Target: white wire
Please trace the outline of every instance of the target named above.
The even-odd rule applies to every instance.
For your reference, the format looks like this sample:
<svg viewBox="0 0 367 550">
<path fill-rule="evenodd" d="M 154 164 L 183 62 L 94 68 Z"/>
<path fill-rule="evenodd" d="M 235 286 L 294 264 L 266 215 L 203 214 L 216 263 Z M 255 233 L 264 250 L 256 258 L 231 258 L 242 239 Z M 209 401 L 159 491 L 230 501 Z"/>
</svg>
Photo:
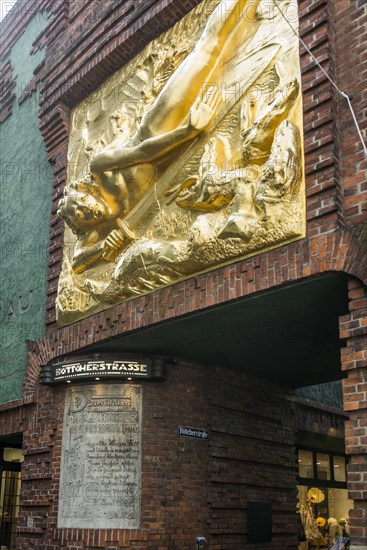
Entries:
<svg viewBox="0 0 367 550">
<path fill-rule="evenodd" d="M 366 158 L 367 158 L 367 147 L 365 141 L 352 105 L 350 97 L 347 93 L 342 91 L 325 70 L 308 47 L 300 36 L 298 32 L 292 25 L 279 6 L 277 0 L 273 0 L 276 7 L 295 35 L 296 35 L 303 46 L 320 69 L 333 86 L 342 97 L 346 99 L 354 121 L 361 142 L 363 147 Z"/>
</svg>

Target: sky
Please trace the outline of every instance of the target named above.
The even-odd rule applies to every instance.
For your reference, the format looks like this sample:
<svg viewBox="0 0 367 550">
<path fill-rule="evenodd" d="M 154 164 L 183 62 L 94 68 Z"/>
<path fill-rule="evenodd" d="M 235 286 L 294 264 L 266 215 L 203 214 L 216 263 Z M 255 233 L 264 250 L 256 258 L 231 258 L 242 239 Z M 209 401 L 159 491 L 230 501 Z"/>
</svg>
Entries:
<svg viewBox="0 0 367 550">
<path fill-rule="evenodd" d="M 15 4 L 16 0 L 0 0 L 0 20 L 1 22 L 10 10 L 13 5 Z M 18 0 L 20 1 L 22 0 Z"/>
</svg>

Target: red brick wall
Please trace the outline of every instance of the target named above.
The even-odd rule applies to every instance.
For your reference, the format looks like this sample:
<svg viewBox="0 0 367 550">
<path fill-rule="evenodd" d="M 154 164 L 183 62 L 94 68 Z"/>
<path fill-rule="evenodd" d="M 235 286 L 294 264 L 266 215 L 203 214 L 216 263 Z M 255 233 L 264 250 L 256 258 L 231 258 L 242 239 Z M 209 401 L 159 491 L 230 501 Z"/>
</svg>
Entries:
<svg viewBox="0 0 367 550">
<path fill-rule="evenodd" d="M 347 378 L 343 380 L 344 408 L 349 414 L 349 419 L 346 423 L 345 431 L 346 452 L 351 456 L 348 468 L 348 486 L 350 497 L 355 500 L 355 509 L 351 514 L 352 523 L 351 532 L 354 544 L 366 544 L 367 538 L 367 294 L 366 287 L 355 279 L 351 279 L 349 284 L 350 314 L 340 318 L 340 330 L 341 338 L 345 339 L 345 346 L 342 350 L 342 369 L 347 373 Z"/>
<path fill-rule="evenodd" d="M 335 24 L 337 71 L 337 80 L 339 87 L 351 97 L 353 105 L 365 142 L 367 141 L 367 89 L 366 82 L 367 66 L 366 49 L 367 27 L 367 2 L 352 0 L 339 0 L 335 4 Z M 350 112 L 344 99 L 340 99 L 339 106 L 340 147 L 342 152 L 341 159 L 341 172 L 344 190 L 344 205 L 347 224 L 367 223 L 367 160 L 363 153 L 363 149 L 360 141 L 356 136 L 356 129 Z"/>
<path fill-rule="evenodd" d="M 49 46 L 46 64 L 42 71 L 43 93 L 41 117 L 41 126 L 50 158 L 55 161 L 54 201 L 51 231 L 50 260 L 47 311 L 47 324 L 51 330 L 55 325 L 55 311 L 54 306 L 62 258 L 63 236 L 63 223 L 55 216 L 66 178 L 66 158 L 68 143 L 68 120 L 70 108 L 85 97 L 111 74 L 140 51 L 146 43 L 165 30 L 197 4 L 199 0 L 168 2 L 158 1 L 114 3 L 116 8 L 111 12 L 111 3 L 78 1 L 68 14 L 65 6 L 60 7 L 52 24 L 53 34 L 46 31 L 40 41 L 41 45 L 46 39 Z M 338 231 L 350 222 L 345 212 L 348 205 L 344 197 L 344 183 L 345 171 L 340 162 L 344 156 L 343 143 L 339 138 L 342 125 L 338 119 L 339 111 L 346 117 L 345 105 L 328 80 L 301 45 L 301 59 L 304 108 L 307 232 L 309 238 L 318 240 L 311 246 L 319 248 L 324 246 L 321 235 Z M 332 78 L 338 80 L 341 71 L 336 54 L 341 43 L 334 38 L 336 30 L 344 36 L 344 31 L 333 2 L 329 0 L 318 0 L 311 3 L 307 0 L 299 0 L 300 32 L 302 38 Z M 270 271 L 276 268 L 271 253 L 262 255 L 270 267 L 268 287 L 279 283 Z M 365 184 L 358 165 L 351 176 L 356 182 L 354 198 Z M 351 3 L 347 12 L 349 18 L 353 19 L 353 9 L 359 9 Z M 241 270 L 251 269 L 252 260 L 242 263 Z M 355 140 L 358 149 L 357 133 L 349 126 L 349 132 Z M 308 276 L 307 269 L 300 276 Z M 362 104 L 356 101 L 356 110 Z M 98 44 L 98 56 L 94 53 Z M 290 254 L 295 254 L 290 245 Z M 359 213 L 363 206 L 357 206 Z M 207 275 L 208 285 L 211 276 Z"/>
<path fill-rule="evenodd" d="M 340 198 L 341 190 L 341 184 L 339 176 L 339 151 L 338 130 L 335 114 L 337 105 L 334 91 L 328 79 L 316 65 L 304 46 L 300 43 L 300 49 L 303 87 L 306 189 L 307 203 L 307 232 L 310 237 L 337 230 L 343 218 L 343 209 Z M 332 12 L 334 6 L 327 0 L 299 1 L 300 35 L 304 42 L 331 77 L 335 79 L 335 65 Z"/>
<path fill-rule="evenodd" d="M 233 268 L 224 268 L 156 293 L 157 297 L 132 301 L 130 314 L 140 316 L 146 302 L 160 304 L 151 316 L 150 311 L 144 324 L 248 294 L 254 290 L 264 289 L 297 279 L 329 269 L 344 270 L 366 281 L 366 271 L 363 264 L 351 266 L 355 256 L 355 248 L 364 246 L 363 239 L 350 233 L 349 225 L 366 219 L 364 198 L 366 194 L 366 164 L 361 157 L 361 146 L 344 100 L 340 97 L 301 45 L 301 57 L 305 131 L 305 152 L 308 239 L 239 263 Z M 73 4 L 56 0 L 46 5 L 53 16 L 49 26 L 34 43 L 34 50 L 47 45 L 46 63 L 36 73 L 42 84 L 41 127 L 50 159 L 55 162 L 55 170 L 48 283 L 47 322 L 50 332 L 55 330 L 55 301 L 62 258 L 63 224 L 55 215 L 65 182 L 70 108 L 85 97 L 119 67 L 129 60 L 150 40 L 165 30 L 197 4 L 199 0 L 156 0 L 137 2 L 122 0 L 113 3 L 82 0 Z M 360 43 L 364 38 L 366 6 L 353 1 L 335 3 L 330 0 L 299 0 L 300 34 L 330 75 L 345 89 L 353 92 L 353 101 L 363 129 L 366 125 L 364 79 L 364 58 Z M 30 1 L 26 16 L 20 11 L 5 28 L 5 51 L 21 33 L 31 14 L 45 5 Z M 104 327 L 123 310 L 124 306 L 95 317 L 95 321 Z M 137 328 L 139 324 L 126 319 L 123 326 L 119 322 L 118 331 Z M 109 333 L 116 334 L 117 326 L 115 319 Z M 58 341 L 66 336 L 60 331 L 55 337 Z M 348 228 L 347 235 L 340 231 L 344 225 Z M 349 60 L 353 58 L 353 72 Z M 317 255 L 321 258 L 317 268 Z"/>
<path fill-rule="evenodd" d="M 76 532 L 65 536 L 55 530 L 56 507 L 63 401 L 62 390 L 52 391 L 38 386 L 39 367 L 43 362 L 113 336 L 283 284 L 328 271 L 343 271 L 353 276 L 350 289 L 351 315 L 341 318 L 341 337 L 347 339 L 341 362 L 348 377 L 344 384 L 345 406 L 350 415 L 347 431 L 347 450 L 352 456 L 349 477 L 351 495 L 356 499 L 352 530 L 356 544 L 367 542 L 366 473 L 367 469 L 366 412 L 366 322 L 365 287 L 359 281 L 367 282 L 367 259 L 366 234 L 360 225 L 366 221 L 366 164 L 352 118 L 346 104 L 301 46 L 301 60 L 304 109 L 307 228 L 306 239 L 214 271 L 118 306 L 61 330 L 56 330 L 54 305 L 62 258 L 63 224 L 55 215 L 65 182 L 70 109 L 143 48 L 145 44 L 172 25 L 197 4 L 200 0 L 117 0 L 112 3 L 82 0 L 75 2 L 30 0 L 28 13 L 45 5 L 54 15 L 50 25 L 34 44 L 34 50 L 47 46 L 46 62 L 37 71 L 36 78 L 41 81 L 42 94 L 40 124 L 49 156 L 55 167 L 47 311 L 48 337 L 40 340 L 30 353 L 24 392 L 25 407 L 2 413 L 4 433 L 23 431 L 27 456 L 24 471 L 22 525 L 24 530 L 28 513 L 34 515 L 36 528 L 24 531 L 20 548 L 44 548 L 44 536 L 49 549 L 63 547 L 83 548 L 104 547 L 106 541 L 98 540 L 99 534 Z M 245 495 L 249 490 L 246 466 L 236 454 L 246 447 L 252 454 L 250 434 L 238 435 L 250 413 L 250 403 L 242 402 L 243 386 L 234 382 L 225 384 L 223 372 L 217 371 L 211 382 L 207 373 L 194 369 L 193 394 L 198 398 L 198 388 L 210 387 L 212 393 L 201 400 L 201 418 L 208 417 L 214 432 L 210 454 L 203 458 L 194 446 L 183 445 L 182 457 L 208 469 L 205 500 L 197 492 L 194 499 L 196 512 L 203 528 L 209 526 L 213 548 L 226 548 L 218 531 L 229 529 L 228 517 L 238 532 L 228 532 L 228 548 L 238 548 L 245 531 Z M 301 36 L 337 84 L 353 96 L 353 106 L 365 134 L 367 124 L 364 47 L 367 5 L 355 0 L 299 0 Z M 177 371 L 171 371 L 169 379 L 173 386 L 146 386 L 145 407 L 151 406 L 156 415 L 146 416 L 146 428 L 162 426 L 162 434 L 166 435 L 183 412 L 195 423 L 197 419 L 190 395 L 186 406 L 174 388 L 183 389 L 183 382 Z M 284 494 L 289 500 L 295 473 L 290 451 L 294 432 L 289 415 L 289 401 L 283 406 L 278 394 L 278 420 L 285 425 L 277 428 L 288 448 Z M 151 506 L 157 538 L 164 530 L 166 541 L 152 542 L 150 548 L 175 548 L 177 533 L 168 532 L 174 521 L 170 505 Z M 294 518 L 289 504 L 276 507 L 276 533 L 278 548 L 293 548 Z M 142 494 L 158 503 L 163 491 L 164 468 L 146 460 Z M 31 15 L 21 14 L 7 25 L 2 48 L 6 51 L 20 35 Z M 118 536 L 120 547 L 147 548 L 144 531 L 132 534 L 132 543 L 124 532 Z M 240 511 L 231 510 L 228 489 L 236 478 L 234 472 L 244 480 L 236 498 Z M 171 435 L 176 451 L 162 448 L 173 464 L 179 455 L 177 440 Z M 172 485 L 170 496 L 177 494 L 179 482 L 189 483 L 184 470 Z M 268 471 L 277 472 L 282 450 L 274 444 L 280 454 L 275 453 Z M 230 398 L 224 406 L 218 387 L 226 390 L 231 387 Z M 11 75 L 7 67 L 8 88 L 4 89 L 6 101 L 11 100 Z M 159 498 L 153 495 L 153 487 L 144 484 L 149 477 L 156 480 Z M 153 439 L 146 431 L 144 446 L 148 457 Z M 192 515 L 183 505 L 180 509 L 188 523 Z M 198 532 L 180 532 L 185 541 Z M 113 532 L 107 547 L 117 547 Z M 240 470 L 232 470 L 227 465 L 235 463 Z M 237 433 L 230 434 L 231 421 Z M 257 416 L 253 425 L 262 426 Z M 261 491 L 259 482 L 252 492 Z M 198 470 L 196 483 L 202 485 Z"/>
<path fill-rule="evenodd" d="M 143 410 L 142 495 L 141 530 L 57 530 L 57 512 L 65 386 L 54 389 L 39 387 L 36 417 L 29 415 L 29 425 L 24 427 L 24 442 L 25 462 L 22 468 L 22 489 L 18 549 L 48 550 L 69 548 L 92 549 L 192 550 L 197 535 L 207 536 L 212 550 L 228 550 L 242 548 L 260 548 L 254 544 L 247 544 L 247 502 L 252 500 L 271 501 L 273 506 L 273 542 L 260 544 L 261 549 L 294 549 L 296 545 L 296 482 L 297 468 L 295 446 L 297 430 L 311 427 L 324 434 L 332 426 L 342 435 L 343 417 L 333 415 L 325 406 L 323 411 L 309 407 L 305 402 L 296 398 L 284 388 L 227 369 L 184 363 L 168 366 L 166 380 L 162 383 L 145 383 L 143 389 Z M 176 436 L 179 424 L 210 429 L 211 441 L 194 440 Z M 33 527 L 27 527 L 27 517 L 33 517 Z"/>
<path fill-rule="evenodd" d="M 25 378 L 24 395 L 31 396 L 35 390 L 35 382 L 38 378 L 40 365 L 45 364 L 60 356 L 86 348 L 92 344 L 160 322 L 168 321 L 172 318 L 225 302 L 314 275 L 332 271 L 344 271 L 367 281 L 367 250 L 364 246 L 365 234 L 357 230 L 331 233 L 320 238 L 304 240 L 238 263 L 182 282 L 167 288 L 113 307 L 110 309 L 63 328 L 50 330 L 48 336 L 39 340 L 29 358 L 29 367 Z"/>
</svg>

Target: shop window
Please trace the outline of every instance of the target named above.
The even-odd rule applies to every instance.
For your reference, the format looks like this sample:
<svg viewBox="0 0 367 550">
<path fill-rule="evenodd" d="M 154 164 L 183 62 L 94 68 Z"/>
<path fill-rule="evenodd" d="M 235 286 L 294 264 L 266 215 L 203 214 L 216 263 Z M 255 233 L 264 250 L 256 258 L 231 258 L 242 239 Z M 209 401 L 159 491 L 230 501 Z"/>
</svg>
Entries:
<svg viewBox="0 0 367 550">
<path fill-rule="evenodd" d="M 327 486 L 334 485 L 341 488 L 346 487 L 346 461 L 345 456 L 332 453 L 321 452 L 305 449 L 298 449 L 298 474 L 301 481 L 311 480 L 320 485 Z"/>
<path fill-rule="evenodd" d="M 340 549 L 346 549 L 350 548 L 348 516 L 350 511 L 353 507 L 353 501 L 348 499 L 348 494 L 346 486 L 346 461 L 345 456 L 329 452 L 317 451 L 309 449 L 298 449 L 299 482 L 298 487 L 298 511 L 300 520 L 299 541 L 298 550 L 318 548 Z"/>
<path fill-rule="evenodd" d="M 298 453 L 299 475 L 302 478 L 314 478 L 313 455 L 312 451 L 303 450 L 299 450 Z"/>
<path fill-rule="evenodd" d="M 345 457 L 339 456 L 334 456 L 333 458 L 334 480 L 338 482 L 346 482 L 346 466 Z"/>
<path fill-rule="evenodd" d="M 316 457 L 317 463 L 316 461 L 317 467 L 317 478 L 320 480 L 329 480 L 331 479 L 330 470 L 330 459 L 329 455 L 320 453 L 317 453 Z"/>
</svg>

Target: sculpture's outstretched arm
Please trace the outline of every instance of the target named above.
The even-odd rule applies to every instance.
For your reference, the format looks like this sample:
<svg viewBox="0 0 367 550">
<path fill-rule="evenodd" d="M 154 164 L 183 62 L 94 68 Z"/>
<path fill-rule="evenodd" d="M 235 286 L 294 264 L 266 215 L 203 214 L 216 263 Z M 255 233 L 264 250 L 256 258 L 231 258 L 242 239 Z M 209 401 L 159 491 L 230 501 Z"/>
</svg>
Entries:
<svg viewBox="0 0 367 550">
<path fill-rule="evenodd" d="M 169 132 L 150 138 L 135 146 L 112 149 L 107 149 L 99 153 L 92 159 L 90 167 L 91 173 L 93 175 L 101 176 L 101 172 L 118 169 L 138 164 L 151 162 L 164 156 L 172 150 L 182 144 L 191 139 L 204 130 L 208 126 L 219 103 L 220 99 L 220 95 L 209 90 L 202 101 L 199 96 L 190 111 L 189 116 L 189 120 L 187 124 Z"/>
<path fill-rule="evenodd" d="M 209 18 L 202 34 L 194 49 L 169 79 L 155 100 L 142 119 L 139 131 L 140 140 L 144 140 L 162 133 L 170 131 L 178 127 L 186 117 L 189 111 L 205 82 L 210 75 L 221 51 L 236 25 L 247 26 L 250 35 L 256 33 L 255 16 L 256 10 L 260 0 L 222 0 Z"/>
</svg>

